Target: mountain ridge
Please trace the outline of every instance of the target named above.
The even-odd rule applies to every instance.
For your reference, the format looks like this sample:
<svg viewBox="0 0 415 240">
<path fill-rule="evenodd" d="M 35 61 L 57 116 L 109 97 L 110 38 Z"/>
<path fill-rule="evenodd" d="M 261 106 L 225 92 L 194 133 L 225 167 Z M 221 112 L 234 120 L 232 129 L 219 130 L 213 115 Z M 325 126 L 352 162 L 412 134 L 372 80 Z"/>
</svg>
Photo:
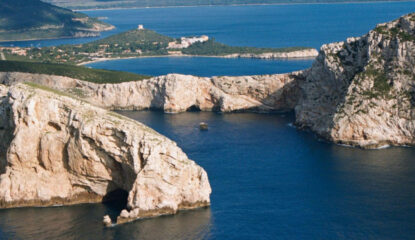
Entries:
<svg viewBox="0 0 415 240">
<path fill-rule="evenodd" d="M 75 37 L 88 37 L 99 36 L 99 32 L 113 29 L 114 26 L 89 17 L 85 14 L 76 12 L 46 3 L 39 0 L 0 0 L 0 41 L 16 41 L 40 39 L 62 38 Z"/>
</svg>

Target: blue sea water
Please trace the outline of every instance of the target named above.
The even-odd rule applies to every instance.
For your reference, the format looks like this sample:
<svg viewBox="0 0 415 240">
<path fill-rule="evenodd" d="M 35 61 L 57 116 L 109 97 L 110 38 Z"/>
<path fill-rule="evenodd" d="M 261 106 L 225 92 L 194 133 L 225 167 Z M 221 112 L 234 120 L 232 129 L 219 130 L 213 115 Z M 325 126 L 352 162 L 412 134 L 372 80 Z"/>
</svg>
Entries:
<svg viewBox="0 0 415 240">
<path fill-rule="evenodd" d="M 392 20 L 406 13 L 415 11 L 415 2 L 399 2 L 393 3 L 325 4 L 234 6 L 163 8 L 91 11 L 84 12 L 94 17 L 103 16 L 108 17 L 107 21 L 118 28 L 111 33 L 120 32 L 135 28 L 139 24 L 144 24 L 145 27 L 173 37 L 200 35 L 205 34 L 227 44 L 241 46 L 276 47 L 309 46 L 319 49 L 322 44 L 338 41 L 342 41 L 351 36 L 360 36 L 372 29 L 379 23 Z M 282 73 L 308 68 L 313 64 L 311 60 L 272 61 L 268 60 L 205 58 L 147 58 L 120 60 L 94 63 L 87 65 L 94 68 L 127 71 L 150 75 L 162 75 L 170 73 L 177 73 L 204 76 L 231 75 L 248 75 Z"/>
<path fill-rule="evenodd" d="M 0 211 L 0 239 L 225 239 L 415 239 L 415 148 L 393 148 L 378 150 L 364 150 L 339 146 L 319 140 L 311 133 L 295 129 L 291 124 L 295 120 L 291 114 L 259 114 L 237 113 L 233 114 L 201 113 L 165 114 L 158 112 L 125 112 L 121 113 L 146 124 L 175 141 L 191 158 L 207 170 L 212 187 L 212 207 L 191 211 L 183 211 L 176 215 L 143 220 L 107 229 L 102 226 L 101 221 L 104 214 L 117 215 L 123 206 L 116 204 L 88 204 L 66 207 L 8 209 Z M 397 3 L 337 4 L 212 7 L 168 8 L 93 11 L 86 12 L 93 16 L 109 16 L 108 21 L 118 26 L 115 32 L 132 28 L 141 23 L 164 34 L 174 36 L 208 34 L 227 44 L 274 47 L 303 45 L 317 47 L 324 43 L 342 40 L 349 36 L 357 36 L 365 33 L 377 23 L 393 19 L 404 13 L 415 11 L 415 2 Z M 306 60 L 286 61 L 272 61 L 244 59 L 186 58 L 144 58 L 97 63 L 90 66 L 130 71 L 154 75 L 176 72 L 206 76 L 217 75 L 237 75 L 284 72 L 308 67 L 312 62 Z M 31 42 L 43 45 L 72 43 L 76 40 Z M 202 120 L 209 124 L 209 131 L 201 132 L 197 126 Z M 79 39 L 75 41 L 87 41 L 92 39 Z"/>
<path fill-rule="evenodd" d="M 109 17 L 105 21 L 116 26 L 115 30 L 102 33 L 102 37 L 136 28 L 138 24 L 143 24 L 147 28 L 174 37 L 197 35 L 205 34 L 227 44 L 242 46 L 273 47 L 304 46 L 319 48 L 322 44 L 343 40 L 351 36 L 359 36 L 374 28 L 376 24 L 392 20 L 404 14 L 415 11 L 415 2 L 380 2 L 376 3 L 323 4 L 277 5 L 235 6 L 174 7 L 170 8 L 144 8 L 138 9 L 116 10 L 84 11 L 92 17 Z M 91 41 L 98 38 L 80 38 L 76 39 L 66 39 L 1 43 L 1 45 L 28 46 L 47 46 L 65 44 L 76 44 Z"/>
<path fill-rule="evenodd" d="M 311 133 L 298 130 L 290 126 L 294 119 L 292 115 L 258 114 L 241 113 L 227 114 L 203 112 L 176 114 L 164 114 L 160 112 L 125 112 L 121 113 L 146 124 L 177 142 L 184 151 L 207 171 L 212 188 L 211 207 L 192 211 L 182 211 L 177 215 L 141 220 L 107 229 L 102 226 L 101 219 L 106 214 L 116 215 L 122 207 L 117 205 L 91 204 L 64 207 L 9 209 L 0 211 L 0 239 L 116 239 L 120 240 L 145 239 L 239 239 L 410 239 L 415 236 L 415 148 L 394 148 L 379 150 L 364 150 L 339 146 L 319 140 Z M 198 125 L 202 120 L 210 125 L 208 131 L 200 131 Z"/>
<path fill-rule="evenodd" d="M 313 61 L 310 59 L 288 60 L 269 60 L 253 59 L 239 58 L 235 59 L 223 58 L 199 57 L 152 57 L 148 58 L 143 58 L 116 60 L 92 63 L 86 65 L 90 67 L 113 70 L 125 71 L 157 76 L 172 73 L 188 74 L 207 77 L 214 76 L 238 76 L 249 75 L 266 74 L 283 73 L 305 69 L 310 67 Z"/>
</svg>

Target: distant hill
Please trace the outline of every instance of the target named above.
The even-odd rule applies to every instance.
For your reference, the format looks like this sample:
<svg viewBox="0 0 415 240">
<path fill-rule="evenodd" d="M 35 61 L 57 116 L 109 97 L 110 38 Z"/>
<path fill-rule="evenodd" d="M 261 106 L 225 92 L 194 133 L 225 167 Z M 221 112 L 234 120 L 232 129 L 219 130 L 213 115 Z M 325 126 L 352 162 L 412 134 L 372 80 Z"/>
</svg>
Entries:
<svg viewBox="0 0 415 240">
<path fill-rule="evenodd" d="M 275 4 L 298 3 L 327 3 L 350 2 L 370 2 L 383 1 L 381 0 L 151 0 L 153 1 L 145 0 L 43 0 L 60 6 L 69 8 L 74 9 L 94 9 L 117 8 L 142 7 L 153 7 L 176 6 L 187 6 L 210 5 L 233 5 L 256 4 Z M 398 0 L 391 0 L 394 1 L 400 1 Z"/>
<path fill-rule="evenodd" d="M 59 7 L 37 0 L 0 0 L 0 41 L 10 41 L 36 39 L 71 37 L 86 37 L 99 35 L 100 31 L 110 30 L 113 26 L 93 18 L 89 18 L 87 15 Z"/>
<path fill-rule="evenodd" d="M 43 74 L 68 77 L 96 83 L 117 83 L 133 81 L 137 81 L 150 78 L 150 76 L 126 72 L 115 71 L 99 69 L 94 69 L 86 67 L 80 66 L 76 66 L 64 64 L 42 63 L 33 62 L 15 61 L 4 61 L 0 60 L 0 72 L 18 72 L 38 74 Z"/>
<path fill-rule="evenodd" d="M 4 60 L 25 61 L 52 63 L 80 64 L 92 61 L 125 58 L 149 56 L 166 56 L 170 55 L 177 56 L 189 55 L 198 56 L 248 57 L 253 58 L 269 59 L 276 58 L 300 58 L 314 57 L 318 54 L 315 49 L 304 47 L 266 48 L 230 46 L 217 42 L 207 36 L 194 37 L 185 37 L 177 39 L 169 37 L 148 29 L 134 29 L 98 40 L 82 44 L 74 45 L 64 45 L 38 48 L 38 47 L 25 48 L 15 47 L 8 47 L 0 48 L 0 58 Z M 268 56 L 255 56 L 264 54 Z"/>
<path fill-rule="evenodd" d="M 130 45 L 135 43 L 142 44 L 154 45 L 155 43 L 164 44 L 167 46 L 168 43 L 175 40 L 175 39 L 158 33 L 152 30 L 146 29 L 139 30 L 135 29 L 120 33 L 98 40 L 94 41 L 90 43 L 84 44 L 86 46 L 90 46 L 102 44 L 117 44 L 121 45 L 126 44 Z"/>
</svg>

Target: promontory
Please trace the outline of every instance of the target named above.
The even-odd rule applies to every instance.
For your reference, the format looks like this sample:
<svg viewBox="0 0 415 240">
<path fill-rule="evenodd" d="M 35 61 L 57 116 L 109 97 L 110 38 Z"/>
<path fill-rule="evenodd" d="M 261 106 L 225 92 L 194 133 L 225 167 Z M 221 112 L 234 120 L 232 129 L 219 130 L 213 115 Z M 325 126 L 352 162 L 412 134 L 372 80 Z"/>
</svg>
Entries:
<svg viewBox="0 0 415 240">
<path fill-rule="evenodd" d="M 188 159 L 185 153 L 172 141 L 144 125 L 109 111 L 95 107 L 70 95 L 42 86 L 31 83 L 29 84 L 18 84 L 11 87 L 0 86 L 0 207 L 4 208 L 30 206 L 49 206 L 99 202 L 113 199 L 123 193 L 128 196 L 127 205 L 115 222 L 121 223 L 145 217 L 174 213 L 182 209 L 190 209 L 209 205 L 211 190 L 206 172 L 193 161 Z"/>
<path fill-rule="evenodd" d="M 18 41 L 40 39 L 62 38 L 79 37 L 95 37 L 99 36 L 101 31 L 112 30 L 114 26 L 94 18 L 89 17 L 85 14 L 52 5 L 39 0 L 4 0 L 0 2 L 0 41 Z"/>
<path fill-rule="evenodd" d="M 159 109 L 170 112 L 181 112 L 191 110 L 233 112 L 238 111 L 270 112 L 275 111 L 295 111 L 295 125 L 303 129 L 310 129 L 319 136 L 333 142 L 366 148 L 376 148 L 390 146 L 415 145 L 415 14 L 409 14 L 391 22 L 382 24 L 363 36 L 322 46 L 318 56 L 310 69 L 284 74 L 230 77 L 200 77 L 176 74 L 154 77 L 110 71 L 91 69 L 71 65 L 0 61 L 0 96 L 0 207 L 43 206 L 104 201 L 115 196 L 114 192 L 125 192 L 128 196 L 127 205 L 116 221 L 120 223 L 144 217 L 174 213 L 179 210 L 209 205 L 211 191 L 206 172 L 186 155 L 175 143 L 142 124 L 104 109 Z M 105 222 L 110 225 L 112 220 L 106 217 Z"/>
<path fill-rule="evenodd" d="M 295 110 L 297 127 L 310 129 L 325 139 L 338 143 L 369 148 L 376 148 L 393 145 L 415 145 L 415 139 L 414 84 L 415 78 L 415 14 L 411 13 L 389 23 L 380 24 L 363 37 L 350 38 L 343 42 L 322 45 L 318 56 L 310 69 L 286 74 L 231 77 L 224 76 L 207 78 L 174 74 L 121 83 L 96 83 L 65 77 L 55 80 L 52 76 L 9 72 L 2 74 L 1 81 L 8 84 L 24 81 L 32 81 L 76 93 L 84 99 L 98 106 L 110 109 L 160 109 L 170 112 L 179 112 L 195 109 L 206 111 L 256 111 L 262 112 Z"/>
</svg>

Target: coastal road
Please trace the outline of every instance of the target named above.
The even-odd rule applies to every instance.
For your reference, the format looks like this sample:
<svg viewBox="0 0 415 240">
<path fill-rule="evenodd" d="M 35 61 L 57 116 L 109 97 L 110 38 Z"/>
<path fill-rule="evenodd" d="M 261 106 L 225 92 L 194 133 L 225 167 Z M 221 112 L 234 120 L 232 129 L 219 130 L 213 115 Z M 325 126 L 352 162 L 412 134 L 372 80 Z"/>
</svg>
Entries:
<svg viewBox="0 0 415 240">
<path fill-rule="evenodd" d="M 3 52 L 1 52 L 0 55 L 0 60 L 6 60 L 5 56 Z"/>
</svg>

